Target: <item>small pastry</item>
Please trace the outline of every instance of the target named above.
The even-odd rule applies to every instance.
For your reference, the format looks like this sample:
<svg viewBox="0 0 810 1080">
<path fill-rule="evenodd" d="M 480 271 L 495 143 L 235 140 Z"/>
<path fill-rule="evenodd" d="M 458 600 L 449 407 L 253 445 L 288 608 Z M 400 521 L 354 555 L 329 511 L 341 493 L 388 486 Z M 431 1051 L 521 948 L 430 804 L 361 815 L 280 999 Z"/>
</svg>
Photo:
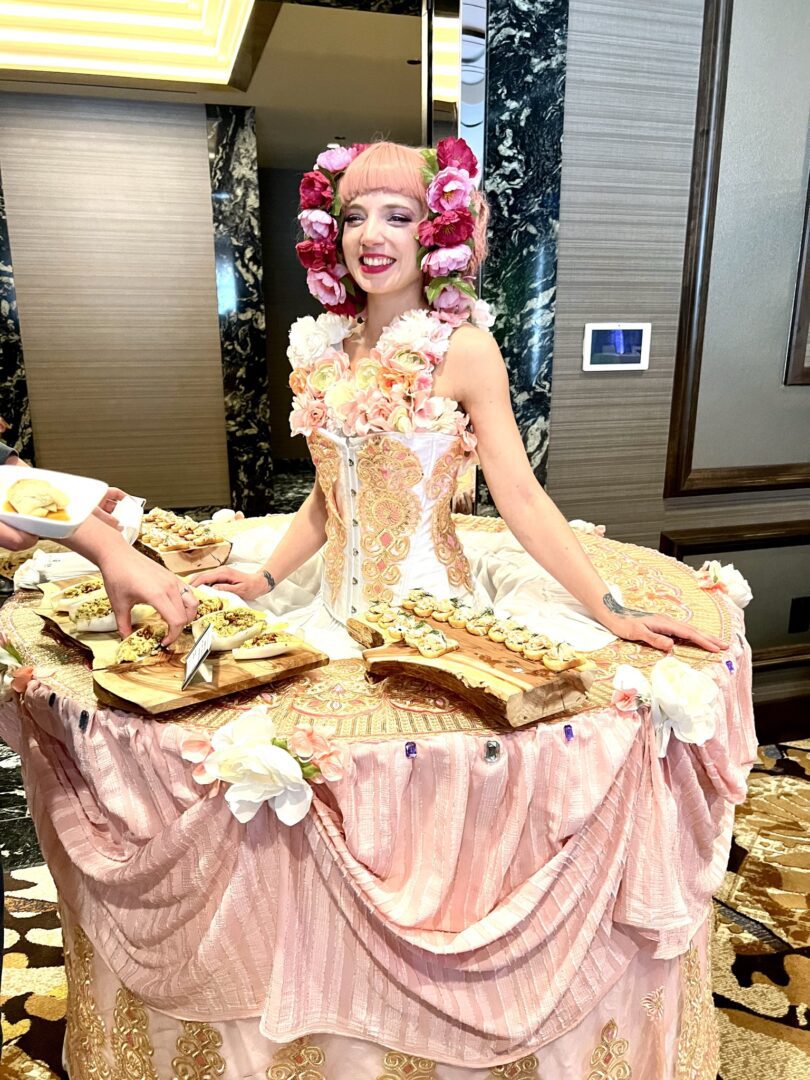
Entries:
<svg viewBox="0 0 810 1080">
<path fill-rule="evenodd" d="M 195 640 L 199 639 L 209 624 L 213 626 L 211 651 L 229 651 L 241 645 L 267 628 L 267 621 L 263 613 L 258 613 L 247 607 L 233 607 L 214 612 L 196 620 L 191 625 L 191 630 Z"/>
<path fill-rule="evenodd" d="M 124 639 L 118 647 L 116 654 L 116 663 L 123 663 L 137 662 L 157 653 L 161 646 L 161 642 L 167 631 L 167 626 L 162 623 L 143 626 Z"/>
<path fill-rule="evenodd" d="M 415 619 L 403 635 L 406 644 L 416 648 L 419 640 L 428 633 L 432 632 L 431 626 L 423 620 Z"/>
<path fill-rule="evenodd" d="M 116 619 L 109 598 L 103 593 L 79 602 L 70 608 L 69 615 L 76 631 L 82 633 L 100 633 L 116 631 L 117 626 Z"/>
<path fill-rule="evenodd" d="M 476 612 L 472 618 L 468 620 L 466 628 L 468 632 L 476 636 L 487 636 L 489 629 L 497 620 L 492 608 L 487 608 L 480 612 Z"/>
<path fill-rule="evenodd" d="M 239 646 L 233 650 L 233 657 L 237 660 L 251 660 L 262 659 L 280 655 L 293 649 L 297 643 L 297 639 L 281 630 L 262 630 L 245 645 Z"/>
<path fill-rule="evenodd" d="M 515 652 L 521 652 L 524 646 L 531 636 L 529 632 L 526 628 L 520 627 L 510 632 L 506 637 L 504 642 L 507 648 Z"/>
<path fill-rule="evenodd" d="M 383 614 L 389 610 L 390 606 L 386 601 L 373 601 L 365 613 L 364 618 L 369 622 L 377 622 Z"/>
<path fill-rule="evenodd" d="M 427 595 L 425 590 L 420 588 L 416 588 L 410 590 L 407 596 L 402 600 L 401 605 L 406 611 L 413 611 L 415 605 L 422 596 Z"/>
<path fill-rule="evenodd" d="M 449 652 L 459 648 L 459 643 L 452 639 L 448 639 L 444 633 L 435 629 L 423 635 L 418 639 L 417 648 L 420 654 L 426 658 L 436 659 Z"/>
<path fill-rule="evenodd" d="M 86 598 L 91 594 L 104 591 L 103 579 L 99 576 L 93 576 L 66 587 L 54 595 L 52 602 L 55 611 L 66 611 L 76 602 Z"/>
<path fill-rule="evenodd" d="M 69 501 L 66 495 L 47 481 L 37 477 L 25 477 L 12 483 L 6 493 L 6 499 L 14 511 L 22 515 L 43 518 L 59 513 L 67 508 Z M 20 470 L 26 472 L 30 470 Z"/>
<path fill-rule="evenodd" d="M 421 618 L 426 618 L 432 616 L 437 602 L 435 597 L 428 593 L 423 593 L 414 604 L 413 610 L 414 614 Z"/>
<path fill-rule="evenodd" d="M 550 670 L 558 672 L 578 666 L 579 658 L 577 654 L 569 644 L 562 642 L 550 647 L 542 657 L 543 664 Z"/>
<path fill-rule="evenodd" d="M 464 629 L 467 625 L 468 621 L 475 616 L 475 610 L 471 605 L 463 604 L 456 604 L 453 611 L 450 614 L 448 620 L 449 625 L 457 629 Z"/>
<path fill-rule="evenodd" d="M 523 657 L 529 660 L 540 660 L 553 643 L 545 635 L 535 634 L 528 637 L 521 650 Z"/>
<path fill-rule="evenodd" d="M 201 591 L 196 589 L 192 589 L 193 595 L 197 599 L 198 603 L 196 618 L 200 618 L 208 614 L 222 610 L 227 606 L 223 598 L 211 593 Z"/>
<path fill-rule="evenodd" d="M 447 599 L 438 602 L 434 608 L 433 613 L 433 618 L 441 622 L 448 622 L 451 614 L 457 609 L 451 600 Z"/>
<path fill-rule="evenodd" d="M 520 624 L 511 619 L 499 619 L 492 623 L 487 633 L 490 639 L 497 642 L 503 642 L 510 633 L 520 628 Z"/>
</svg>

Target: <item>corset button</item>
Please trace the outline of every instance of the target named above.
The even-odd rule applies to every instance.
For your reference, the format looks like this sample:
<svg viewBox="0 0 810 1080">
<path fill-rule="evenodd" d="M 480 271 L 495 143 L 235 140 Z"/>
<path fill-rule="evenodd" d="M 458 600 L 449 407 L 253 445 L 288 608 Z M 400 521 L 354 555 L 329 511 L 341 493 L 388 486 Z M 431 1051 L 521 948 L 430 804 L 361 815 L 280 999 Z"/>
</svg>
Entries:
<svg viewBox="0 0 810 1080">
<path fill-rule="evenodd" d="M 350 493 L 351 493 L 352 496 L 356 496 L 357 495 L 357 491 L 355 489 L 351 489 Z"/>
<path fill-rule="evenodd" d="M 353 556 L 356 557 L 359 555 L 359 550 L 355 548 L 352 551 Z"/>
<path fill-rule="evenodd" d="M 353 467 L 354 465 L 355 464 L 353 459 L 348 459 L 348 464 Z"/>
<path fill-rule="evenodd" d="M 359 523 L 357 519 L 352 519 L 352 524 L 354 527 L 358 527 Z"/>
<path fill-rule="evenodd" d="M 358 579 L 357 579 L 353 577 L 352 580 L 352 584 L 356 586 L 358 583 Z"/>
</svg>

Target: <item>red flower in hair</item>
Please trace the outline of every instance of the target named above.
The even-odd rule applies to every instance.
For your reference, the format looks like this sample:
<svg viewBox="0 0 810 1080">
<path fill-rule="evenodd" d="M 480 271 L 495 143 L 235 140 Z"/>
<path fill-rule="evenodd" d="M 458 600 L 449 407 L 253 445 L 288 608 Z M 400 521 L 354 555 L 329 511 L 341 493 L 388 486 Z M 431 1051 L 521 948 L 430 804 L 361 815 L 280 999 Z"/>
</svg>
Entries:
<svg viewBox="0 0 810 1080">
<path fill-rule="evenodd" d="M 455 210 L 449 210 L 432 219 L 426 219 L 419 224 L 418 233 L 420 243 L 427 248 L 438 246 L 443 247 L 452 247 L 463 243 L 473 235 L 474 229 L 474 221 L 471 214 L 468 210 L 462 208 Z"/>
<path fill-rule="evenodd" d="M 299 260 L 305 268 L 319 270 L 330 269 L 336 265 L 337 259 L 337 251 L 335 245 L 326 241 L 308 239 L 296 245 L 296 252 Z"/>
<path fill-rule="evenodd" d="M 325 175 L 316 171 L 311 171 L 304 174 L 301 180 L 299 190 L 301 208 L 306 209 L 331 209 L 333 197 L 333 191 L 331 183 Z"/>
<path fill-rule="evenodd" d="M 451 167 L 465 169 L 471 178 L 475 177 L 478 171 L 478 163 L 472 150 L 463 138 L 447 137 L 439 142 L 436 147 L 438 164 L 440 169 Z"/>
</svg>

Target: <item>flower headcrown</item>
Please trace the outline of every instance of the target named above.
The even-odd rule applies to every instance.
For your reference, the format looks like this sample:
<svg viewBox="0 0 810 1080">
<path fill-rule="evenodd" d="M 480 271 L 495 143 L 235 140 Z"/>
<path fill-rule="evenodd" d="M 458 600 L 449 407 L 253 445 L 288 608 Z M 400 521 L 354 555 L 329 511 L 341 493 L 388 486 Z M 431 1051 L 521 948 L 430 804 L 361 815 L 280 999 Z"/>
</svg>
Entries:
<svg viewBox="0 0 810 1080">
<path fill-rule="evenodd" d="M 426 186 L 427 218 L 420 223 L 418 260 L 425 277 L 426 300 L 442 319 L 457 325 L 473 315 L 477 297 L 472 270 L 476 219 L 479 213 L 473 182 L 478 172 L 478 163 L 472 150 L 463 139 L 448 136 L 435 147 L 421 150 L 424 161 L 422 176 Z M 370 144 L 355 144 L 350 147 L 331 147 L 318 156 L 313 170 L 304 174 L 299 187 L 301 211 L 297 217 L 307 238 L 295 246 L 299 260 L 307 270 L 307 284 L 310 291 L 331 313 L 355 316 L 365 308 L 365 294 L 340 260 L 340 200 L 337 192 L 339 178 L 348 166 Z"/>
</svg>

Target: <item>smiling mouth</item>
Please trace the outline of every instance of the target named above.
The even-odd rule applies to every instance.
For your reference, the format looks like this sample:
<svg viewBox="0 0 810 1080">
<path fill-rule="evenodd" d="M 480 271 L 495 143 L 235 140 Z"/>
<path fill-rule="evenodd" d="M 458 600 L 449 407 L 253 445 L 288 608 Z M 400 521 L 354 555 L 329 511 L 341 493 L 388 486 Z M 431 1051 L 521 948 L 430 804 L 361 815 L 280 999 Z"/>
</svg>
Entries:
<svg viewBox="0 0 810 1080">
<path fill-rule="evenodd" d="M 377 269 L 386 268 L 394 264 L 396 260 L 390 257 L 385 256 L 365 255 L 360 258 L 360 266 Z"/>
</svg>

